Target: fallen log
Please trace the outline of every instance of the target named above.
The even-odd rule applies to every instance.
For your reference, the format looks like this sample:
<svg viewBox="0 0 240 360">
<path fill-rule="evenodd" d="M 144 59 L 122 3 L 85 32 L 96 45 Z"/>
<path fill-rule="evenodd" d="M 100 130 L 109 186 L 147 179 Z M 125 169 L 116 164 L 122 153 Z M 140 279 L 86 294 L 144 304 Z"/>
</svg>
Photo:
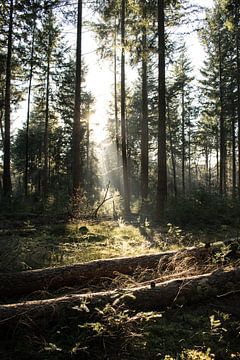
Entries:
<svg viewBox="0 0 240 360">
<path fill-rule="evenodd" d="M 207 257 L 213 250 L 213 248 L 209 249 L 203 248 L 190 248 L 184 250 L 176 251 L 172 251 L 138 256 L 134 257 L 126 257 L 109 259 L 97 260 L 86 263 L 63 266 L 58 267 L 24 271 L 16 273 L 0 273 L 0 299 L 3 300 L 10 297 L 14 297 L 29 294 L 35 291 L 42 290 L 49 291 L 59 289 L 68 286 L 87 286 L 89 282 L 95 283 L 104 278 L 108 278 L 112 279 L 118 274 L 132 275 L 138 268 L 155 270 L 161 260 L 167 263 L 169 259 L 178 254 L 189 256 L 198 254 L 198 256 Z"/>
<path fill-rule="evenodd" d="M 62 317 L 73 313 L 76 306 L 79 312 L 75 314 L 79 321 L 93 315 L 97 308 L 102 308 L 107 304 L 124 307 L 129 309 L 141 311 L 160 311 L 169 307 L 180 306 L 186 304 L 196 303 L 213 297 L 222 296 L 231 292 L 235 292 L 240 290 L 240 267 L 229 271 L 217 271 L 202 275 L 176 279 L 150 286 L 145 286 L 134 288 L 102 292 L 76 295 L 70 295 L 52 299 L 5 305 L 0 305 L 0 328 L 3 329 L 4 325 L 11 326 L 22 321 L 24 324 L 26 319 L 30 319 L 36 325 L 38 321 L 47 323 L 52 321 L 56 321 Z"/>
</svg>

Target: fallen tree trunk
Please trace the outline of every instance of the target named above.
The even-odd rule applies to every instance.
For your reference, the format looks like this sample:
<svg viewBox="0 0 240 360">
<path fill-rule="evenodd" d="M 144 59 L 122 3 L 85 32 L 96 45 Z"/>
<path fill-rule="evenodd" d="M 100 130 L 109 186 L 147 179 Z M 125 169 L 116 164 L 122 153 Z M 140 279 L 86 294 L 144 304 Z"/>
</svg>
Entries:
<svg viewBox="0 0 240 360">
<path fill-rule="evenodd" d="M 210 250 L 205 248 L 192 248 L 178 251 L 171 251 L 154 254 L 135 256 L 137 257 L 128 257 L 108 259 L 91 261 L 87 263 L 64 266 L 53 268 L 48 268 L 36 270 L 24 271 L 16 273 L 0 273 L 0 298 L 3 300 L 10 297 L 14 297 L 29 294 L 35 291 L 42 290 L 46 290 L 48 291 L 58 289 L 67 286 L 87 286 L 89 282 L 95 283 L 104 278 L 114 278 L 118 272 L 119 273 L 127 275 L 131 275 L 135 272 L 137 268 L 148 269 L 156 269 L 160 260 L 167 263 L 169 259 L 178 254 L 186 255 L 186 256 L 199 254 L 198 256 L 206 257 L 213 251 L 212 247 Z"/>
<path fill-rule="evenodd" d="M 221 296 L 230 291 L 240 291 L 240 267 L 230 271 L 216 271 L 212 273 L 181 279 L 176 279 L 157 284 L 153 287 L 145 286 L 136 288 L 85 294 L 64 296 L 59 298 L 6 305 L 0 306 L 0 329 L 7 325 L 12 326 L 13 324 L 30 319 L 36 325 L 38 321 L 44 320 L 46 322 L 56 321 L 66 315 L 75 312 L 73 308 L 77 306 L 78 312 L 75 316 L 80 320 L 92 315 L 96 308 L 103 308 L 106 304 L 110 304 L 114 306 L 123 306 L 129 309 L 144 311 L 158 311 L 170 307 L 194 303 L 213 297 Z"/>
</svg>

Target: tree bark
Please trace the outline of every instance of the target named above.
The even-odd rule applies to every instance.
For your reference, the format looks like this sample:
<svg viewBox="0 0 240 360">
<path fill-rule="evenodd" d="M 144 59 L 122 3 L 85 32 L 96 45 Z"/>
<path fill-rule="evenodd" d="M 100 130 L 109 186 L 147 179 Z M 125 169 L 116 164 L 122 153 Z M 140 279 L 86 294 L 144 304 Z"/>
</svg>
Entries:
<svg viewBox="0 0 240 360">
<path fill-rule="evenodd" d="M 225 125 L 223 109 L 224 109 L 223 98 L 223 74 L 222 53 L 221 38 L 220 29 L 219 31 L 219 39 L 218 43 L 219 59 L 219 86 L 220 108 L 220 194 L 223 195 L 226 193 L 226 152 Z"/>
<path fill-rule="evenodd" d="M 191 180 L 191 132 L 190 127 L 189 125 L 188 138 L 188 190 L 190 194 L 191 192 L 192 183 Z"/>
<path fill-rule="evenodd" d="M 76 61 L 75 89 L 75 99 L 74 112 L 73 131 L 72 139 L 73 153 L 72 174 L 73 182 L 73 194 L 77 194 L 79 192 L 83 182 L 82 166 L 81 161 L 81 144 L 83 136 L 83 130 L 81 126 L 80 120 L 81 114 L 81 66 L 82 58 L 81 60 L 82 34 L 82 0 L 78 0 L 78 10 L 77 33 L 77 38 Z"/>
<path fill-rule="evenodd" d="M 43 177 L 43 187 L 42 185 L 43 194 L 46 195 L 48 191 L 49 177 L 49 124 L 49 113 L 50 81 L 50 73 L 52 45 L 51 42 L 51 34 L 49 34 L 48 44 L 47 55 L 47 60 L 46 81 L 46 100 L 45 117 L 44 138 L 44 142 L 43 146 L 44 156 Z"/>
<path fill-rule="evenodd" d="M 126 216 L 130 216 L 130 195 L 129 185 L 128 164 L 127 153 L 126 130 L 126 102 L 125 79 L 125 22 L 126 8 L 126 4 L 125 0 L 122 0 L 121 3 L 121 127 L 122 149 L 123 175 L 123 181 L 124 203 L 124 211 Z"/>
<path fill-rule="evenodd" d="M 34 17 L 32 31 L 32 39 L 31 52 L 30 65 L 29 82 L 28 91 L 27 110 L 26 131 L 26 137 L 25 158 L 25 168 L 24 181 L 25 195 L 27 198 L 28 194 L 28 182 L 29 162 L 29 128 L 30 116 L 31 96 L 32 85 L 33 71 L 34 51 L 35 41 L 36 18 L 36 14 L 34 14 Z"/>
<path fill-rule="evenodd" d="M 148 160 L 149 162 L 148 155 L 148 87 L 147 89 L 148 84 L 147 71 L 148 66 L 147 61 L 148 61 L 147 56 L 147 41 L 146 26 L 145 23 L 143 27 L 142 44 L 142 104 L 141 139 L 141 194 L 143 209 L 146 202 L 148 195 L 148 171 L 149 173 L 148 164 Z M 146 20 L 146 10 L 143 4 L 143 20 L 147 21 Z"/>
<path fill-rule="evenodd" d="M 164 0 L 158 0 L 158 40 L 159 44 L 158 55 L 158 111 L 159 115 L 158 124 L 158 169 L 157 192 L 157 197 L 156 217 L 158 221 L 162 222 L 164 221 L 165 211 L 167 196 L 167 177 L 166 154 L 166 113 L 165 90 L 165 25 L 164 4 Z"/>
<path fill-rule="evenodd" d="M 154 269 L 158 266 L 160 260 L 162 266 L 173 258 L 177 254 L 186 254 L 186 256 L 196 256 L 206 257 L 214 251 L 214 248 L 209 249 L 203 248 L 193 248 L 180 251 L 170 251 L 162 253 L 153 254 L 134 257 L 129 257 L 110 259 L 92 261 L 87 263 L 52 268 L 48 268 L 36 270 L 26 271 L 15 273 L 0 273 L 0 294 L 2 299 L 31 293 L 38 290 L 52 290 L 61 288 L 67 286 L 87 286 L 91 282 L 95 283 L 99 282 L 104 278 L 114 278 L 118 273 L 129 275 L 133 274 L 137 268 L 148 269 Z"/>
<path fill-rule="evenodd" d="M 182 87 L 182 98 L 181 102 L 182 108 L 182 121 L 181 128 L 182 132 L 181 136 L 182 140 L 182 192 L 184 196 L 185 194 L 185 99 L 184 84 Z"/>
<path fill-rule="evenodd" d="M 3 121 L 3 108 L 0 108 L 0 130 L 2 143 L 4 144 L 4 136 Z"/>
<path fill-rule="evenodd" d="M 209 153 L 208 144 L 205 144 L 205 149 L 204 147 L 205 153 L 205 177 L 206 189 L 208 189 L 209 181 Z"/>
<path fill-rule="evenodd" d="M 5 99 L 5 112 L 4 135 L 4 144 L 3 167 L 3 193 L 5 198 L 10 198 L 12 190 L 11 177 L 10 161 L 11 157 L 11 146 L 10 137 L 11 135 L 10 130 L 11 126 L 10 124 L 11 102 L 11 70 L 12 54 L 13 32 L 13 0 L 11 0 L 10 5 L 8 37 L 7 53 L 6 72 L 6 76 Z"/>
<path fill-rule="evenodd" d="M 220 187 L 219 186 L 219 181 L 220 183 L 219 176 L 220 178 L 219 173 L 220 173 L 219 168 L 219 130 L 217 126 L 216 133 L 216 188 Z"/>
<path fill-rule="evenodd" d="M 34 320 L 34 324 L 43 319 L 47 322 L 59 319 L 62 313 L 66 314 L 67 311 L 75 311 L 71 308 L 77 306 L 79 310 L 77 315 L 79 320 L 84 319 L 95 312 L 97 308 L 101 308 L 108 304 L 115 306 L 123 305 L 126 308 L 139 311 L 159 311 L 163 310 L 167 307 L 181 306 L 186 304 L 197 303 L 215 297 L 220 297 L 232 292 L 240 290 L 240 267 L 229 271 L 217 271 L 202 275 L 176 279 L 160 283 L 133 288 L 94 293 L 75 295 L 71 295 L 53 299 L 32 301 L 21 303 L 5 305 L 0 306 L 0 323 L 2 330 L 5 325 L 12 326 L 25 317 L 28 319 Z M 87 311 L 79 309 L 86 303 Z"/>
<path fill-rule="evenodd" d="M 170 116 L 169 104 L 169 100 L 168 102 L 167 107 L 167 112 L 168 116 L 167 117 L 167 121 L 169 137 L 170 146 L 171 158 L 173 174 L 174 195 L 177 199 L 177 193 L 178 195 L 177 189 L 177 185 L 176 170 L 176 166 L 174 149 L 173 142 L 172 132 Z"/>
<path fill-rule="evenodd" d="M 117 167 L 117 185 L 119 192 L 121 188 L 121 179 L 120 181 L 121 175 L 120 173 L 121 163 L 120 147 L 119 130 L 118 107 L 118 101 L 117 80 L 117 20 L 115 16 L 115 22 L 114 27 L 115 25 L 114 34 L 114 107 L 115 127 L 115 135 L 116 147 Z"/>
<path fill-rule="evenodd" d="M 236 51 L 237 71 L 237 114 L 238 134 L 238 195 L 240 199 L 240 48 L 240 40 L 239 15 L 239 6 L 236 1 L 235 15 L 236 29 Z"/>
<path fill-rule="evenodd" d="M 91 188 L 89 184 L 90 184 L 90 106 L 88 105 L 87 111 L 87 115 L 86 132 L 86 177 L 88 185 L 88 190 L 89 192 Z"/>
<path fill-rule="evenodd" d="M 236 145 L 235 126 L 235 105 L 233 99 L 232 101 L 232 119 L 231 123 L 232 141 L 232 196 L 234 200 L 236 197 Z"/>
</svg>

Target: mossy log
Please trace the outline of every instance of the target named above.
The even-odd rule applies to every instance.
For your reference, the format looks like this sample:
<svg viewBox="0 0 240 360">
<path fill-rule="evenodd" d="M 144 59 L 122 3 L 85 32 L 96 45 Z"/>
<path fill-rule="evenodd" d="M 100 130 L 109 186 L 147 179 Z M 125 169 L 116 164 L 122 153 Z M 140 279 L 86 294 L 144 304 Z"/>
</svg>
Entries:
<svg viewBox="0 0 240 360">
<path fill-rule="evenodd" d="M 86 294 L 72 295 L 51 299 L 4 305 L 0 305 L 0 328 L 4 329 L 4 325 L 12 326 L 17 323 L 26 323 L 27 319 L 36 325 L 40 322 L 48 323 L 57 321 L 65 316 L 73 316 L 74 312 L 78 320 L 83 320 L 93 315 L 97 308 L 100 309 L 109 304 L 139 311 L 161 311 L 169 307 L 180 306 L 186 304 L 197 303 L 204 300 L 219 296 L 223 296 L 230 291 L 240 291 L 240 267 L 227 271 L 216 271 L 212 273 L 202 275 L 176 279 L 161 283 L 158 283 L 153 286 L 145 286 L 134 288 Z"/>
<path fill-rule="evenodd" d="M 177 254 L 189 256 L 194 255 L 202 256 L 204 258 L 208 256 L 214 249 L 196 248 L 191 248 L 179 251 L 172 251 L 138 256 L 134 257 L 127 257 L 99 260 L 84 263 L 58 267 L 24 271 L 16 273 L 0 273 L 0 299 L 4 300 L 10 297 L 15 297 L 33 293 L 31 292 L 42 290 L 49 291 L 71 286 L 76 286 L 80 287 L 87 286 L 89 283 L 96 284 L 105 278 L 112 279 L 118 274 L 132 275 L 138 268 L 147 269 L 156 269 L 160 261 L 167 264 L 169 260 Z"/>
</svg>

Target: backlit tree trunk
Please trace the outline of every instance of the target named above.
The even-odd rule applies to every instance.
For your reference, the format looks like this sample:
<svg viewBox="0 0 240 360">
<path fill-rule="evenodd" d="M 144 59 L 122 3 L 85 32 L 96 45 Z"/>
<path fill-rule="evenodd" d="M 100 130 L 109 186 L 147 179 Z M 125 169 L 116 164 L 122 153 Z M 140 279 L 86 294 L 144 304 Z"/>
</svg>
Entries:
<svg viewBox="0 0 240 360">
<path fill-rule="evenodd" d="M 223 103 L 223 72 L 222 55 L 221 38 L 220 29 L 219 31 L 219 41 L 218 45 L 219 59 L 219 85 L 220 107 L 220 193 L 221 195 L 225 194 L 226 190 L 226 153 L 225 134 L 225 126 L 223 108 L 224 110 Z"/>
<path fill-rule="evenodd" d="M 31 54 L 30 63 L 29 82 L 28 91 L 27 110 L 26 131 L 26 137 L 25 158 L 25 169 L 24 180 L 25 196 L 29 195 L 28 194 L 28 182 L 29 162 L 29 129 L 30 115 L 31 95 L 32 86 L 33 68 L 34 53 L 35 39 L 36 18 L 36 16 L 34 13 L 34 19 L 32 31 L 32 37 Z"/>
<path fill-rule="evenodd" d="M 172 134 L 171 124 L 170 115 L 169 107 L 169 103 L 168 101 L 167 110 L 167 115 L 168 113 L 167 120 L 168 130 L 169 136 L 170 148 L 171 158 L 173 174 L 173 180 L 174 192 L 174 196 L 177 197 L 177 187 L 176 170 L 176 166 L 174 150 Z"/>
<path fill-rule="evenodd" d="M 147 88 L 148 84 L 147 73 L 147 42 L 146 27 L 144 24 L 143 28 L 142 43 L 143 48 L 142 51 L 142 104 L 141 139 L 141 193 L 142 201 L 143 207 L 148 197 L 148 92 Z M 143 19 L 147 18 L 146 17 L 146 12 L 144 7 L 143 12 Z"/>
<path fill-rule="evenodd" d="M 1 104 L 0 109 L 0 130 L 2 142 L 4 145 L 4 136 L 3 121 L 4 110 L 4 106 L 5 105 Z M 1 98 L 4 99 L 4 91 L 2 91 Z"/>
<path fill-rule="evenodd" d="M 117 175 L 118 179 L 117 182 L 118 190 L 120 190 L 120 176 L 121 161 L 120 148 L 119 129 L 118 108 L 118 102 L 117 81 L 117 21 L 115 17 L 114 41 L 114 107 L 115 127 L 115 137 L 116 145 L 117 165 Z"/>
<path fill-rule="evenodd" d="M 50 82 L 50 75 L 51 53 L 51 41 L 50 37 L 51 35 L 49 33 L 48 49 L 47 58 L 46 89 L 46 102 L 45 117 L 44 138 L 44 143 L 43 147 L 44 155 L 43 179 L 43 191 L 44 195 L 46 195 L 48 191 L 49 179 L 49 110 Z"/>
<path fill-rule="evenodd" d="M 129 186 L 128 165 L 127 152 L 126 129 L 126 103 L 125 80 L 125 22 L 126 8 L 126 4 L 125 0 L 122 0 L 121 5 L 121 127 L 122 149 L 123 175 L 123 180 L 124 202 L 124 212 L 127 217 L 130 213 L 130 195 Z"/>
<path fill-rule="evenodd" d="M 159 222 L 164 220 L 164 219 L 167 196 L 167 177 L 166 154 L 166 120 L 165 87 L 165 47 L 164 6 L 164 0 L 158 0 L 158 39 L 159 43 L 158 56 L 158 108 L 159 115 L 158 124 L 158 171 L 157 194 L 157 201 L 156 216 Z"/>
<path fill-rule="evenodd" d="M 11 152 L 10 145 L 10 124 L 11 102 L 11 73 L 12 53 L 13 31 L 13 0 L 10 0 L 9 24 L 8 33 L 7 53 L 6 72 L 6 76 L 5 99 L 5 112 L 4 135 L 4 145 L 3 168 L 3 193 L 6 198 L 10 197 L 12 189 L 11 178 L 10 161 L 11 155 L 10 150 Z"/>
<path fill-rule="evenodd" d="M 240 8 L 239 4 L 236 4 L 235 13 L 236 33 L 236 49 L 237 69 L 237 114 L 238 134 L 238 194 L 240 198 L 240 39 L 239 17 L 239 8 Z"/>
<path fill-rule="evenodd" d="M 190 194 L 191 190 L 191 186 L 192 188 L 191 181 L 191 132 L 190 127 L 189 125 L 188 136 L 188 190 Z"/>
<path fill-rule="evenodd" d="M 233 100 L 232 102 L 232 122 L 231 126 L 232 136 L 232 196 L 234 200 L 236 196 L 236 145 L 235 126 L 235 105 Z"/>
<path fill-rule="evenodd" d="M 182 105 L 182 122 L 181 127 L 182 132 L 181 136 L 182 140 L 182 192 L 184 196 L 185 194 L 185 99 L 184 86 L 183 84 L 182 91 Z"/>
<path fill-rule="evenodd" d="M 83 136 L 83 130 L 81 127 L 80 119 L 81 115 L 81 55 L 82 33 L 82 0 L 78 0 L 78 9 L 77 32 L 77 38 L 76 61 L 75 88 L 75 101 L 74 110 L 73 133 L 72 137 L 73 157 L 72 167 L 73 189 L 73 193 L 77 194 L 81 187 L 83 182 L 82 166 L 81 161 L 81 144 Z"/>
</svg>

